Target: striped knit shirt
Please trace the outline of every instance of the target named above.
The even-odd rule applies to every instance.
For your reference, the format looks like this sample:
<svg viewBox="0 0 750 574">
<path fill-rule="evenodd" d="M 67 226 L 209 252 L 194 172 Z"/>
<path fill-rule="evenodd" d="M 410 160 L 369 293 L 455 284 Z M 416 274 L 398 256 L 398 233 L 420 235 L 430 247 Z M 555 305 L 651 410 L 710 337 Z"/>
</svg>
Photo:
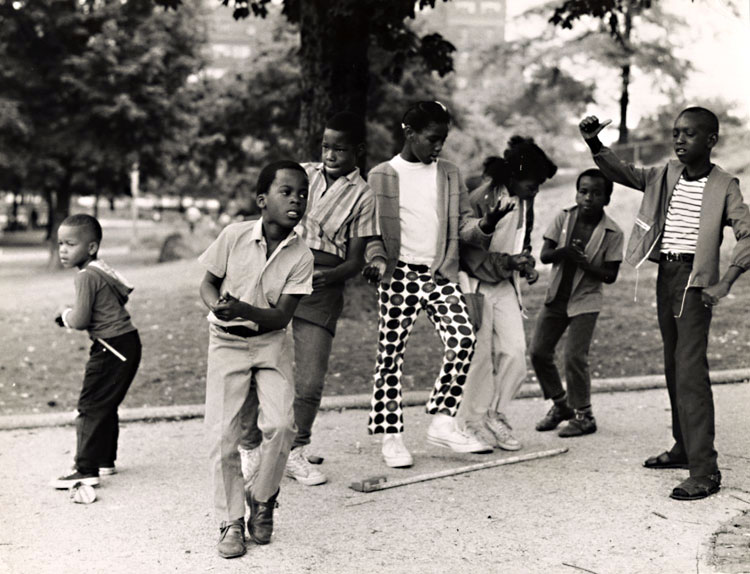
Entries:
<svg viewBox="0 0 750 574">
<path fill-rule="evenodd" d="M 379 224 L 376 214 L 375 196 L 369 185 L 361 176 L 358 167 L 347 175 L 339 177 L 327 190 L 323 163 L 307 163 L 303 165 L 309 177 L 309 187 L 307 211 L 295 230 L 304 240 L 309 248 L 336 255 L 346 260 L 346 244 L 349 239 L 357 237 L 367 237 L 380 235 Z"/>
<path fill-rule="evenodd" d="M 690 181 L 681 176 L 675 187 L 669 205 L 661 245 L 661 252 L 689 253 L 694 255 L 697 242 L 701 209 L 703 197 L 703 190 L 707 181 L 707 176 L 694 181 Z"/>
</svg>

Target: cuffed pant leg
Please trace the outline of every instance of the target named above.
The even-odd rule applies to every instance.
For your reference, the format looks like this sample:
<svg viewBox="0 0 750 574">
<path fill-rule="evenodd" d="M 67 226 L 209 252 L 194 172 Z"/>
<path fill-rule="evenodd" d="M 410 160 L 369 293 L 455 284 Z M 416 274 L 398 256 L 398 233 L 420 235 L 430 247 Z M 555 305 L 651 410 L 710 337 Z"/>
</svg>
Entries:
<svg viewBox="0 0 750 574">
<path fill-rule="evenodd" d="M 333 341 L 333 336 L 329 330 L 303 319 L 293 318 L 293 329 L 295 352 L 295 358 L 294 379 L 295 383 L 294 416 L 297 427 L 297 434 L 293 443 L 293 448 L 309 444 L 311 440 L 311 431 L 319 408 L 323 393 L 325 380 Z"/>
<path fill-rule="evenodd" d="M 531 362 L 543 393 L 545 400 L 560 395 L 565 391 L 555 361 L 555 348 L 568 326 L 567 313 L 543 305 L 538 317 L 530 351 Z"/>
</svg>

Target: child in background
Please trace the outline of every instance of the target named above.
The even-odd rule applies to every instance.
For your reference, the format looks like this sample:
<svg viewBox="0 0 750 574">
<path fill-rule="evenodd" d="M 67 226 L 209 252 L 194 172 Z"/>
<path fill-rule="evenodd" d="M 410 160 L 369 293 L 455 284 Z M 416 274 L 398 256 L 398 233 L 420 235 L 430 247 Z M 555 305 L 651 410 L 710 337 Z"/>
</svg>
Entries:
<svg viewBox="0 0 750 574">
<path fill-rule="evenodd" d="M 553 266 L 544 306 L 538 316 L 530 354 L 532 363 L 545 398 L 552 399 L 554 404 L 547 414 L 536 426 L 537 431 L 551 431 L 566 419 L 570 422 L 558 432 L 560 437 L 573 437 L 594 433 L 597 429 L 591 406 L 591 388 L 588 354 L 595 326 L 602 304 L 602 283 L 611 284 L 616 280 L 623 252 L 623 233 L 614 221 L 605 214 L 604 208 L 610 201 L 613 185 L 598 169 L 589 169 L 579 175 L 576 182 L 576 205 L 560 212 L 545 233 L 540 260 Z M 554 356 L 556 345 L 567 329 L 568 333 L 564 355 L 567 391 L 563 388 Z"/>
<path fill-rule="evenodd" d="M 594 116 L 585 117 L 579 125 L 582 136 L 591 150 L 595 162 L 611 180 L 643 192 L 643 198 L 627 248 L 626 260 L 638 268 L 647 258 L 658 263 L 657 289 L 657 311 L 664 349 L 665 374 L 672 412 L 672 432 L 675 443 L 670 450 L 647 459 L 643 464 L 648 468 L 689 468 L 690 477 L 673 489 L 670 497 L 680 500 L 697 500 L 718 492 L 721 482 L 714 442 L 715 431 L 713 398 L 707 360 L 707 345 L 713 306 L 726 296 L 735 280 L 750 267 L 750 213 L 740 191 L 738 179 L 711 162 L 711 153 L 719 138 L 719 120 L 711 111 L 700 107 L 684 109 L 677 117 L 672 132 L 674 148 L 678 159 L 660 167 L 640 168 L 622 161 L 598 139 L 598 135 L 611 121 L 601 122 Z M 728 270 L 719 278 L 720 250 L 724 226 L 732 226 L 736 240 Z"/>
<path fill-rule="evenodd" d="M 372 434 L 385 433 L 381 451 L 387 465 L 393 467 L 409 467 L 414 461 L 403 441 L 403 418 L 401 380 L 405 346 L 419 312 L 424 309 L 440 335 L 445 348 L 442 367 L 426 407 L 427 413 L 434 416 L 427 433 L 428 442 L 460 452 L 487 452 L 491 447 L 456 425 L 454 417 L 458 408 L 475 343 L 475 337 L 467 312 L 465 300 L 457 284 L 458 276 L 459 237 L 470 243 L 486 244 L 502 213 L 499 205 L 493 206 L 481 220 L 472 217 L 472 212 L 460 172 L 456 166 L 438 157 L 449 131 L 451 115 L 441 103 L 425 101 L 411 106 L 401 119 L 405 140 L 400 154 L 370 170 L 368 181 L 376 195 L 382 240 L 368 243 L 365 276 L 379 278 L 379 266 L 386 268 L 379 286 L 379 338 L 368 430 Z"/>
<path fill-rule="evenodd" d="M 345 281 L 361 271 L 366 239 L 380 234 L 375 211 L 375 196 L 360 174 L 357 163 L 364 151 L 364 121 L 352 113 L 340 111 L 327 121 L 322 140 L 322 162 L 303 164 L 310 181 L 307 211 L 295 229 L 311 250 L 315 259 L 313 278 L 313 293 L 301 299 L 295 311 L 292 323 L 295 355 L 295 393 L 294 408 L 297 431 L 286 468 L 286 475 L 308 486 L 325 483 L 328 477 L 309 463 L 305 447 L 310 443 L 313 425 L 321 401 L 336 325 L 343 308 Z M 251 479 L 255 471 L 260 433 L 252 433 L 243 439 L 240 450 L 247 479 Z M 253 407 L 247 407 L 248 416 L 252 417 Z"/>
<path fill-rule="evenodd" d="M 295 431 L 293 410 L 294 386 L 292 375 L 293 349 L 286 328 L 301 297 L 312 292 L 313 255 L 293 230 L 304 215 L 307 204 L 308 180 L 304 168 L 290 160 L 268 164 L 259 174 L 256 198 L 262 214 L 259 220 L 229 224 L 198 259 L 207 270 L 200 287 L 201 298 L 210 310 L 205 422 L 210 442 L 210 460 L 213 482 L 215 514 L 220 521 L 220 535 L 217 550 L 221 557 L 232 558 L 245 554 L 245 496 L 238 446 L 241 434 L 240 412 L 254 383 L 259 405 L 257 424 L 262 433 L 256 477 L 247 495 L 250 517 L 247 524 L 250 538 L 258 544 L 270 543 L 273 526 L 273 512 Z"/>
<path fill-rule="evenodd" d="M 506 450 L 514 451 L 521 449 L 521 443 L 512 435 L 506 414 L 509 404 L 526 378 L 526 353 L 520 279 L 525 277 L 530 284 L 538 278 L 527 241 L 530 236 L 528 210 L 542 183 L 555 175 L 557 167 L 530 138 L 512 136 L 502 158 L 494 158 L 484 165 L 491 178 L 469 195 L 476 216 L 482 217 L 490 207 L 500 202 L 511 212 L 496 225 L 489 247 L 485 249 L 465 243 L 461 243 L 461 287 L 467 298 L 477 297 L 481 304 L 481 321 L 477 331 L 477 344 L 468 374 L 458 418 L 488 444 Z"/>
<path fill-rule="evenodd" d="M 114 475 L 119 433 L 118 408 L 125 396 L 136 374 L 141 358 L 141 345 L 138 333 L 131 321 L 125 305 L 133 288 L 123 277 L 107 264 L 97 258 L 102 236 L 102 229 L 96 218 L 85 214 L 77 214 L 65 218 L 58 230 L 58 250 L 61 263 L 66 268 L 75 267 L 79 270 L 75 277 L 76 302 L 72 307 L 64 309 L 55 319 L 60 326 L 87 331 L 93 341 L 77 406 L 78 414 L 76 421 L 77 445 L 74 471 L 51 482 L 52 487 L 65 490 L 77 483 L 99 485 L 99 475 Z"/>
</svg>

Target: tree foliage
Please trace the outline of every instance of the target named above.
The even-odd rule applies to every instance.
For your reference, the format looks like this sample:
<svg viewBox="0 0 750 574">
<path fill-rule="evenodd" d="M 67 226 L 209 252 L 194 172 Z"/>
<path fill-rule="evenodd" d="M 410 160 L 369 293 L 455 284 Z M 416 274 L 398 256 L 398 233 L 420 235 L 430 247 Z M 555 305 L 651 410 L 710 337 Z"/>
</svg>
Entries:
<svg viewBox="0 0 750 574">
<path fill-rule="evenodd" d="M 200 68 L 203 32 L 195 16 L 197 3 L 186 4 L 179 15 L 155 11 L 150 0 L 0 0 L 0 143 L 3 151 L 0 155 L 0 178 L 21 177 L 26 188 L 44 192 L 53 199 L 50 220 L 51 230 L 69 211 L 71 194 L 105 191 L 114 194 L 126 191 L 127 171 L 134 162 L 140 162 L 145 179 L 163 174 L 161 156 L 184 144 L 180 135 L 192 120 L 183 93 L 187 78 Z M 7 169 L 9 162 L 21 168 Z"/>
</svg>

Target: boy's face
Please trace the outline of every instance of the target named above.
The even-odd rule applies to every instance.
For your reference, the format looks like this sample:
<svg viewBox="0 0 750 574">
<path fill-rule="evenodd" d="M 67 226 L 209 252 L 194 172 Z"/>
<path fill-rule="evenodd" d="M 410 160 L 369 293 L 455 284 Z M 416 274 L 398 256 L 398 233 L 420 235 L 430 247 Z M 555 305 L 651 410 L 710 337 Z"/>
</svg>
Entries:
<svg viewBox="0 0 750 574">
<path fill-rule="evenodd" d="M 529 178 L 521 179 L 511 178 L 507 185 L 510 195 L 516 196 L 520 199 L 525 200 L 534 198 L 538 192 L 540 185 L 538 180 Z"/>
<path fill-rule="evenodd" d="M 354 170 L 357 164 L 357 159 L 363 147 L 362 144 L 356 145 L 351 143 L 346 133 L 328 128 L 325 128 L 322 141 L 322 158 L 327 174 L 334 179 L 346 175 Z"/>
<path fill-rule="evenodd" d="M 588 217 L 598 216 L 603 212 L 603 208 L 609 203 L 609 197 L 606 190 L 606 185 L 603 179 L 599 177 L 582 176 L 580 180 L 576 196 L 576 203 L 581 214 Z"/>
<path fill-rule="evenodd" d="M 88 262 L 96 253 L 98 249 L 98 242 L 91 237 L 84 226 L 75 226 L 61 225 L 58 230 L 58 251 L 61 262 L 64 268 L 79 267 Z"/>
<path fill-rule="evenodd" d="M 406 138 L 412 153 L 422 164 L 429 164 L 437 160 L 447 137 L 449 129 L 449 125 L 431 122 L 422 131 L 417 131 L 408 126 L 406 130 Z"/>
<path fill-rule="evenodd" d="M 675 122 L 673 130 L 673 143 L 675 152 L 680 162 L 686 165 L 693 165 L 702 163 L 710 158 L 711 151 L 718 140 L 717 134 L 711 131 L 699 115 L 687 112 L 680 115 Z"/>
<path fill-rule="evenodd" d="M 268 193 L 257 195 L 257 202 L 263 213 L 264 219 L 269 223 L 274 223 L 285 229 L 293 229 L 299 222 L 306 211 L 308 191 L 308 180 L 306 175 L 298 170 L 282 169 L 277 171 L 274 179 L 269 188 Z"/>
</svg>

